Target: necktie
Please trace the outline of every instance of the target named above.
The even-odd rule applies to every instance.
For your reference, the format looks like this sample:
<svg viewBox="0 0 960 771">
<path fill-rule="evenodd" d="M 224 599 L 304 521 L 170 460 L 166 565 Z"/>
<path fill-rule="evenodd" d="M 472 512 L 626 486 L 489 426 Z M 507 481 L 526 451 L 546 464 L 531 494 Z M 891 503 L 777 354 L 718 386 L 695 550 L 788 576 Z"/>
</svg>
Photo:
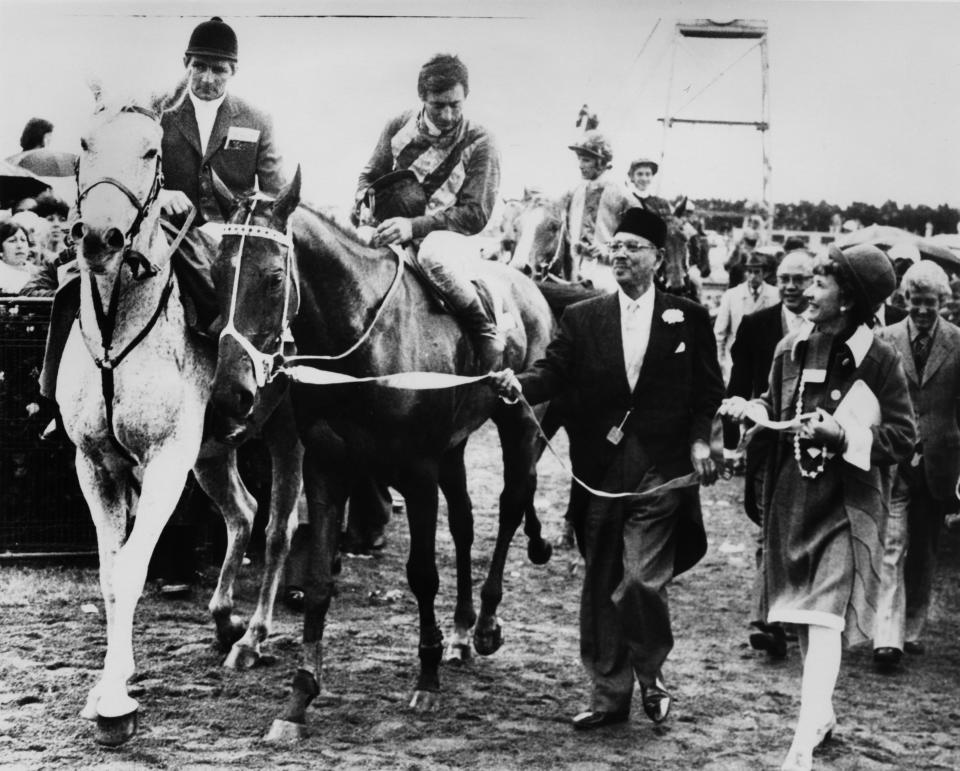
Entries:
<svg viewBox="0 0 960 771">
<path fill-rule="evenodd" d="M 918 375 L 922 376 L 929 355 L 931 340 L 930 335 L 925 332 L 920 332 L 914 340 L 913 345 L 914 360 Z"/>
</svg>

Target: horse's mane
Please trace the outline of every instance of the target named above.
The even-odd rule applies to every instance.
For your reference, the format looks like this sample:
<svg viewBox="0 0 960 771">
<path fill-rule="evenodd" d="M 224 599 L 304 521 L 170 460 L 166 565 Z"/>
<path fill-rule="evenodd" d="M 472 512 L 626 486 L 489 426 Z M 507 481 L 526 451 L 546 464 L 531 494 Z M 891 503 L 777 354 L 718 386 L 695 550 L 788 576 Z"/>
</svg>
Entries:
<svg viewBox="0 0 960 771">
<path fill-rule="evenodd" d="M 299 207 L 316 217 L 331 229 L 338 238 L 355 246 L 371 248 L 370 244 L 361 239 L 356 228 L 350 222 L 343 219 L 342 215 L 338 215 L 337 210 L 333 207 L 323 207 L 307 202 L 301 201 Z"/>
</svg>

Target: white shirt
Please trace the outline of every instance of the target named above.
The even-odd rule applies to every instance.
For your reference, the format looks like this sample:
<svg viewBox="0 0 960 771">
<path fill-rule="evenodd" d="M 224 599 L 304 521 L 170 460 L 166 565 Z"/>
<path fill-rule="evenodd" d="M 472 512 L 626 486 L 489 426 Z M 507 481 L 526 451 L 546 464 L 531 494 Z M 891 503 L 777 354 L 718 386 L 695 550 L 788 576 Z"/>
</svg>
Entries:
<svg viewBox="0 0 960 771">
<path fill-rule="evenodd" d="M 786 306 L 782 306 L 782 316 L 783 324 L 787 334 L 793 333 L 808 328 L 812 329 L 813 323 L 803 315 L 803 311 L 799 314 L 794 313 L 786 308 Z"/>
<path fill-rule="evenodd" d="M 636 385 L 648 345 L 654 306 L 654 291 L 652 286 L 635 301 L 627 296 L 622 289 L 618 289 L 621 319 L 621 336 L 624 354 L 624 363 L 630 390 L 633 391 Z"/>
<path fill-rule="evenodd" d="M 5 262 L 0 261 L 0 294 L 18 295 L 34 273 L 27 264 L 22 267 L 15 267 Z"/>
<path fill-rule="evenodd" d="M 202 155 L 206 155 L 207 147 L 216 119 L 219 109 L 225 98 L 226 92 L 219 99 L 207 101 L 199 99 L 189 90 L 189 96 L 193 105 L 197 123 Z"/>
</svg>

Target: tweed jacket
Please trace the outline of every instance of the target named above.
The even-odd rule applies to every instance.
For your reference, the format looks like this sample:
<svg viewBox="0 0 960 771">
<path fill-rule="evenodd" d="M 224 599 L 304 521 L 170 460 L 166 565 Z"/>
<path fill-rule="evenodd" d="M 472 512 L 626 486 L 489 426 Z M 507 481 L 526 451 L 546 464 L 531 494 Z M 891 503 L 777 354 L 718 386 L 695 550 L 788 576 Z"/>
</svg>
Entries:
<svg viewBox="0 0 960 771">
<path fill-rule="evenodd" d="M 275 143 L 271 119 L 266 113 L 252 106 L 243 99 L 227 93 L 218 111 L 205 154 L 201 153 L 201 144 L 194 108 L 188 95 L 177 108 L 163 114 L 162 165 L 166 189 L 183 191 L 198 209 L 197 225 L 207 221 L 223 222 L 230 213 L 222 209 L 226 204 L 215 195 L 213 176 L 214 171 L 234 195 L 251 192 L 257 187 L 266 194 L 275 195 L 285 184 L 281 159 Z"/>
<path fill-rule="evenodd" d="M 953 503 L 956 495 L 955 489 L 960 471 L 960 429 L 958 425 L 958 401 L 960 397 L 960 329 L 941 318 L 938 322 L 922 377 L 918 375 L 911 344 L 911 335 L 916 333 L 912 320 L 905 319 L 880 331 L 879 336 L 889 342 L 900 353 L 915 411 L 927 485 L 933 499 Z"/>
</svg>

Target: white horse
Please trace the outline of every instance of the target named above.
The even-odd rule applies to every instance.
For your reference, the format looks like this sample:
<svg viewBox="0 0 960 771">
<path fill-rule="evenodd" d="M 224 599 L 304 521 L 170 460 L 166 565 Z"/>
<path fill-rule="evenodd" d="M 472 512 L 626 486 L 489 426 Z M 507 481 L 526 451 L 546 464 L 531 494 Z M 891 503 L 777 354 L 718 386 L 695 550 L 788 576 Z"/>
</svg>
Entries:
<svg viewBox="0 0 960 771">
<path fill-rule="evenodd" d="M 79 193 L 74 234 L 81 279 L 81 309 L 64 351 L 56 392 L 67 434 L 77 447 L 76 464 L 80 485 L 96 526 L 107 628 L 107 650 L 101 677 L 90 692 L 81 716 L 98 721 L 98 742 L 116 746 L 136 732 L 138 703 L 127 694 L 127 681 L 136 672 L 132 644 L 134 610 L 143 591 L 150 555 L 182 492 L 187 474 L 192 468 L 202 488 L 225 516 L 228 534 L 227 555 L 210 605 L 221 643 L 228 646 L 241 635 L 226 662 L 228 666 L 252 667 L 259 655 L 259 644 L 268 634 L 278 580 L 296 521 L 296 500 L 300 491 L 302 450 L 292 428 L 290 406 L 285 394 L 263 428 L 274 463 L 266 569 L 256 610 L 244 635 L 242 621 L 232 616 L 232 587 L 246 548 L 256 503 L 239 478 L 233 446 L 202 446 L 205 413 L 216 361 L 216 349 L 189 333 L 171 260 L 175 248 L 160 229 L 157 198 L 161 185 L 161 127 L 156 115 L 137 106 L 111 110 L 101 108 L 83 141 L 77 176 Z M 139 276 L 135 264 L 152 269 Z"/>
</svg>

